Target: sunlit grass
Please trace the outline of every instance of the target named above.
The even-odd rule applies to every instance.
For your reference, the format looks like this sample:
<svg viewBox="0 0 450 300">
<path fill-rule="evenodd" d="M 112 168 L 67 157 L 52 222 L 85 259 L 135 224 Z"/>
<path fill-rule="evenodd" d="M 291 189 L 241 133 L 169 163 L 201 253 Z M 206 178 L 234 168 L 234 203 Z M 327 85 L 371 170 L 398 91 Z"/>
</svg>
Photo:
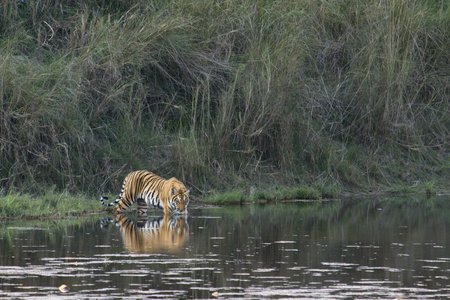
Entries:
<svg viewBox="0 0 450 300">
<path fill-rule="evenodd" d="M 30 218 L 53 217 L 78 216 L 95 212 L 99 212 L 104 210 L 104 208 L 98 200 L 84 195 L 70 195 L 66 193 L 59 193 L 52 190 L 41 196 L 19 193 L 13 193 L 0 197 L 0 219 L 5 218 Z"/>
</svg>

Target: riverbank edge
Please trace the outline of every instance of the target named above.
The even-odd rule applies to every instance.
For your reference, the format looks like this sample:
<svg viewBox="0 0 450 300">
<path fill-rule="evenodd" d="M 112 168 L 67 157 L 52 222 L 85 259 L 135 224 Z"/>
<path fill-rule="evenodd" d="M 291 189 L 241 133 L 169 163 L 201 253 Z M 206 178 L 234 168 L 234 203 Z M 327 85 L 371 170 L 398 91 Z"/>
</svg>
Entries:
<svg viewBox="0 0 450 300">
<path fill-rule="evenodd" d="M 364 198 L 394 196 L 410 197 L 415 196 L 426 198 L 437 196 L 449 195 L 450 191 L 446 189 L 444 184 L 437 184 L 425 183 L 414 186 L 398 186 L 374 190 L 362 191 L 342 190 L 333 189 L 327 186 L 297 186 L 293 187 L 283 186 L 272 186 L 266 189 L 259 189 L 252 186 L 247 189 L 242 188 L 233 190 L 227 190 L 220 192 L 212 192 L 199 199 L 194 196 L 190 203 L 209 205 L 240 205 L 257 203 L 261 204 L 270 203 L 289 202 L 301 200 L 317 201 L 331 199 L 342 199 L 359 197 Z M 90 214 L 109 213 L 113 209 L 101 205 L 99 198 L 83 194 L 73 194 L 66 192 L 59 192 L 51 189 L 43 195 L 35 195 L 17 192 L 13 192 L 0 197 L 0 221 L 20 219 L 30 220 L 37 219 L 57 219 L 82 217 Z"/>
</svg>

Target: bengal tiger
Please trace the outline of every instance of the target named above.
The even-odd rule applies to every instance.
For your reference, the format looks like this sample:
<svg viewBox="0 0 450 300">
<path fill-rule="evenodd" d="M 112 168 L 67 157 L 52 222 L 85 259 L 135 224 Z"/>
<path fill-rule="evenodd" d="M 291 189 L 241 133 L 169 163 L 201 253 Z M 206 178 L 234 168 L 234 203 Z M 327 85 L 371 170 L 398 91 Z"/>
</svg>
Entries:
<svg viewBox="0 0 450 300">
<path fill-rule="evenodd" d="M 150 172 L 141 170 L 132 172 L 125 177 L 119 197 L 113 202 L 108 204 L 103 201 L 109 198 L 102 196 L 100 200 L 104 206 L 113 206 L 117 204 L 114 209 L 114 214 L 120 214 L 135 202 L 137 202 L 137 209 L 138 215 L 146 215 L 149 206 L 164 210 L 165 215 L 172 214 L 187 214 L 187 207 L 189 203 L 189 192 L 183 183 L 173 177 L 167 180 Z"/>
</svg>

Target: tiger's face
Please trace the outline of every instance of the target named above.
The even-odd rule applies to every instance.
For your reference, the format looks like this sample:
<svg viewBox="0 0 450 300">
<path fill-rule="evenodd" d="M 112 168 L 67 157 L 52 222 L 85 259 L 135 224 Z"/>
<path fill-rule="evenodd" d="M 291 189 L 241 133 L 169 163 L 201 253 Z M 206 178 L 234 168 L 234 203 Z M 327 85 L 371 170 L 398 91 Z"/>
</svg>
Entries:
<svg viewBox="0 0 450 300">
<path fill-rule="evenodd" d="M 173 188 L 171 189 L 170 196 L 170 202 L 169 206 L 171 210 L 172 213 L 179 214 L 187 214 L 187 207 L 189 203 L 189 192 L 183 184 L 177 180 L 173 182 Z"/>
<path fill-rule="evenodd" d="M 171 200 L 172 205 L 171 206 L 170 204 L 172 213 L 181 214 L 186 214 L 187 212 L 187 207 L 189 203 L 189 200 L 188 191 L 184 192 L 176 192 L 172 195 Z"/>
</svg>

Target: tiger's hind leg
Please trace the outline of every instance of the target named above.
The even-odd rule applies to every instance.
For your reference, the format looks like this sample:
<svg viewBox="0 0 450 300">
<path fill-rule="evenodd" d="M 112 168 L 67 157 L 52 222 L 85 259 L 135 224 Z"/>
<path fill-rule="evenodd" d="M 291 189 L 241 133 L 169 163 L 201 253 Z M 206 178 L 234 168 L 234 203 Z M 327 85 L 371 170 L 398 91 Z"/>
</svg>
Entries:
<svg viewBox="0 0 450 300">
<path fill-rule="evenodd" d="M 148 217 L 147 216 L 147 214 L 148 206 L 145 200 L 141 198 L 137 199 L 137 214 L 138 218 Z"/>
</svg>

